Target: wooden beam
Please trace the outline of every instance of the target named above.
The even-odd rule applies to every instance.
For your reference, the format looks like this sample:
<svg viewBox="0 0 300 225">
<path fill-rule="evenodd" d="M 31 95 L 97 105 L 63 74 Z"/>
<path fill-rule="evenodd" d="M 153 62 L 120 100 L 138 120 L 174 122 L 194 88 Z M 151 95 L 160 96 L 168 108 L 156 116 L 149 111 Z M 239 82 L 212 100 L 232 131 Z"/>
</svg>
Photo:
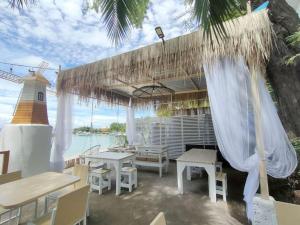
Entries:
<svg viewBox="0 0 300 225">
<path fill-rule="evenodd" d="M 250 14 L 252 10 L 251 9 L 251 1 L 249 0 L 247 2 L 247 14 Z"/>
<path fill-rule="evenodd" d="M 262 198 L 269 199 L 269 190 L 267 177 L 266 164 L 264 148 L 263 135 L 262 126 L 261 107 L 261 103 L 258 85 L 259 79 L 259 75 L 257 71 L 254 67 L 255 66 L 250 66 L 251 76 L 251 85 L 252 97 L 254 112 L 255 122 L 256 144 L 256 146 L 258 153 L 260 161 L 259 163 L 260 185 L 261 194 Z"/>
</svg>

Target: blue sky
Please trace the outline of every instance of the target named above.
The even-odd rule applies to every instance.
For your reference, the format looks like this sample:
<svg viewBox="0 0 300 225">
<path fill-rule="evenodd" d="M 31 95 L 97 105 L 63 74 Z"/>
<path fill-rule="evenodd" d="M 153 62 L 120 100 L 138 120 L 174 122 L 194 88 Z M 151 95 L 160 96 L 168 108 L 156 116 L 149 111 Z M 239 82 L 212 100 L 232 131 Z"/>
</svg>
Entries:
<svg viewBox="0 0 300 225">
<path fill-rule="evenodd" d="M 181 0 L 152 0 L 145 19 L 142 28 L 133 30 L 128 39 L 118 48 L 114 48 L 106 36 L 106 32 L 101 21 L 100 16 L 93 11 L 89 11 L 86 15 L 82 14 L 81 7 L 83 0 L 39 0 L 37 4 L 21 12 L 10 9 L 7 5 L 7 1 L 2 0 L 0 4 L 1 11 L 0 18 L 0 61 L 21 64 L 37 66 L 43 60 L 48 62 L 50 67 L 58 68 L 58 64 L 64 68 L 68 68 L 94 61 L 144 46 L 158 41 L 154 29 L 158 24 L 162 27 L 167 39 L 178 36 L 182 34 L 190 32 L 189 27 L 185 22 L 188 16 L 182 16 L 188 10 Z M 0 128 L 4 124 L 10 122 L 19 93 L 22 86 L 0 79 Z M 100 104 L 95 108 L 94 123 L 95 127 L 106 127 L 113 121 L 125 122 L 126 112 L 125 107 L 118 107 L 110 108 L 104 104 Z M 91 106 L 76 104 L 74 111 L 74 127 L 89 125 L 91 120 Z M 55 125 L 56 109 L 56 97 L 52 94 L 48 94 L 48 114 L 51 125 Z M 12 67 L 15 74 L 20 75 L 26 75 L 29 68 Z M 45 74 L 52 84 L 55 84 L 56 75 L 54 71 L 49 71 Z M 299 0 L 289 0 L 290 3 L 300 12 L 300 5 Z M 141 111 L 136 113 L 137 117 L 153 115 L 153 112 Z M 0 63 L 0 69 L 9 71 L 10 66 L 4 65 Z"/>
<path fill-rule="evenodd" d="M 99 15 L 93 11 L 89 11 L 86 15 L 83 15 L 81 9 L 82 0 L 66 0 L 62 1 L 44 0 L 39 0 L 37 4 L 23 11 L 13 10 L 7 6 L 7 1 L 0 1 L 0 7 L 2 11 L 0 15 L 0 61 L 21 64 L 36 66 L 43 60 L 48 62 L 50 67 L 58 68 L 58 64 L 64 68 L 68 68 L 87 63 L 137 48 L 159 41 L 154 30 L 157 25 L 162 26 L 167 39 L 189 32 L 185 25 L 186 16 L 181 17 L 187 9 L 183 2 L 185 1 L 163 0 L 152 0 L 142 27 L 143 28 L 132 30 L 128 39 L 118 48 L 113 47 L 107 36 Z M 18 96 L 22 86 L 0 79 L 0 128 L 4 124 L 10 122 Z M 125 122 L 126 110 L 124 107 L 109 107 L 103 103 L 96 106 L 93 121 L 95 126 L 100 127 L 104 127 L 115 121 Z M 89 125 L 91 120 L 91 105 L 80 104 L 76 104 L 74 111 L 74 127 Z M 56 97 L 52 94 L 48 94 L 48 114 L 51 125 L 55 125 L 56 109 Z M 13 73 L 22 76 L 28 74 L 28 68 L 25 68 L 13 66 Z M 56 76 L 55 71 L 47 71 L 45 75 L 54 85 Z M 144 111 L 136 112 L 137 117 L 153 115 L 153 112 Z M 0 69 L 9 71 L 10 66 L 6 65 L 0 63 Z"/>
</svg>

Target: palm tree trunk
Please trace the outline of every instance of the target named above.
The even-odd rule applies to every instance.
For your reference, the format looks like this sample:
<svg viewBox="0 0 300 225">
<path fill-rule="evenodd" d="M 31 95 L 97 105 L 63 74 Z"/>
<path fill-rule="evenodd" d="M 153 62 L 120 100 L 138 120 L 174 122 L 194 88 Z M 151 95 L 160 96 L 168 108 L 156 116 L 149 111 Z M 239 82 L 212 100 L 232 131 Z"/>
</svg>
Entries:
<svg viewBox="0 0 300 225">
<path fill-rule="evenodd" d="M 300 25 L 300 20 L 298 15 L 292 7 L 284 0 L 270 0 L 270 4 L 269 17 L 273 24 L 274 31 L 276 32 L 278 38 L 275 42 L 276 45 L 271 55 L 270 60 L 267 66 L 267 76 L 275 92 L 277 98 L 279 115 L 287 132 L 288 132 L 290 136 L 295 136 L 300 137 L 300 60 L 298 58 L 293 65 L 285 65 L 286 58 L 300 52 L 300 46 L 294 47 L 289 45 L 286 41 L 286 37 L 294 33 Z"/>
</svg>

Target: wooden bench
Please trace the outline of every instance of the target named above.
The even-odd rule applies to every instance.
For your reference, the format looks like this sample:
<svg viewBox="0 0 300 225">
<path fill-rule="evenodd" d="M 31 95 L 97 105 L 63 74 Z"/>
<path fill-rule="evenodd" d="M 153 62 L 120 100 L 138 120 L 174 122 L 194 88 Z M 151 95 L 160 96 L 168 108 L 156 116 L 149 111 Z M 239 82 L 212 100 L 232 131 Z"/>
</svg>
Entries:
<svg viewBox="0 0 300 225">
<path fill-rule="evenodd" d="M 150 145 L 148 146 L 135 146 L 136 148 L 136 159 L 135 164 L 139 166 L 150 167 L 155 167 L 159 168 L 159 176 L 162 177 L 162 171 L 164 166 L 166 174 L 168 172 L 169 158 L 168 154 L 167 147 L 166 145 Z"/>
</svg>

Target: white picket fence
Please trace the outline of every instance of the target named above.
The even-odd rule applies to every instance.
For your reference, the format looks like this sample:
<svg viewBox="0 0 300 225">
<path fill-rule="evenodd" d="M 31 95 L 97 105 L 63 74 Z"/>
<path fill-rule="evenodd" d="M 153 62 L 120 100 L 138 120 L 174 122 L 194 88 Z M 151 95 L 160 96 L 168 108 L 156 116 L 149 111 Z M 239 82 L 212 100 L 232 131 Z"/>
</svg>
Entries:
<svg viewBox="0 0 300 225">
<path fill-rule="evenodd" d="M 170 159 L 175 159 L 181 155 L 185 150 L 185 144 L 204 145 L 216 145 L 216 141 L 211 118 L 211 114 L 198 114 L 200 115 L 184 116 L 176 116 L 163 118 L 159 117 L 144 118 L 140 119 L 136 119 L 136 125 L 137 133 L 142 136 L 146 144 L 161 145 L 168 145 L 168 150 Z"/>
</svg>

